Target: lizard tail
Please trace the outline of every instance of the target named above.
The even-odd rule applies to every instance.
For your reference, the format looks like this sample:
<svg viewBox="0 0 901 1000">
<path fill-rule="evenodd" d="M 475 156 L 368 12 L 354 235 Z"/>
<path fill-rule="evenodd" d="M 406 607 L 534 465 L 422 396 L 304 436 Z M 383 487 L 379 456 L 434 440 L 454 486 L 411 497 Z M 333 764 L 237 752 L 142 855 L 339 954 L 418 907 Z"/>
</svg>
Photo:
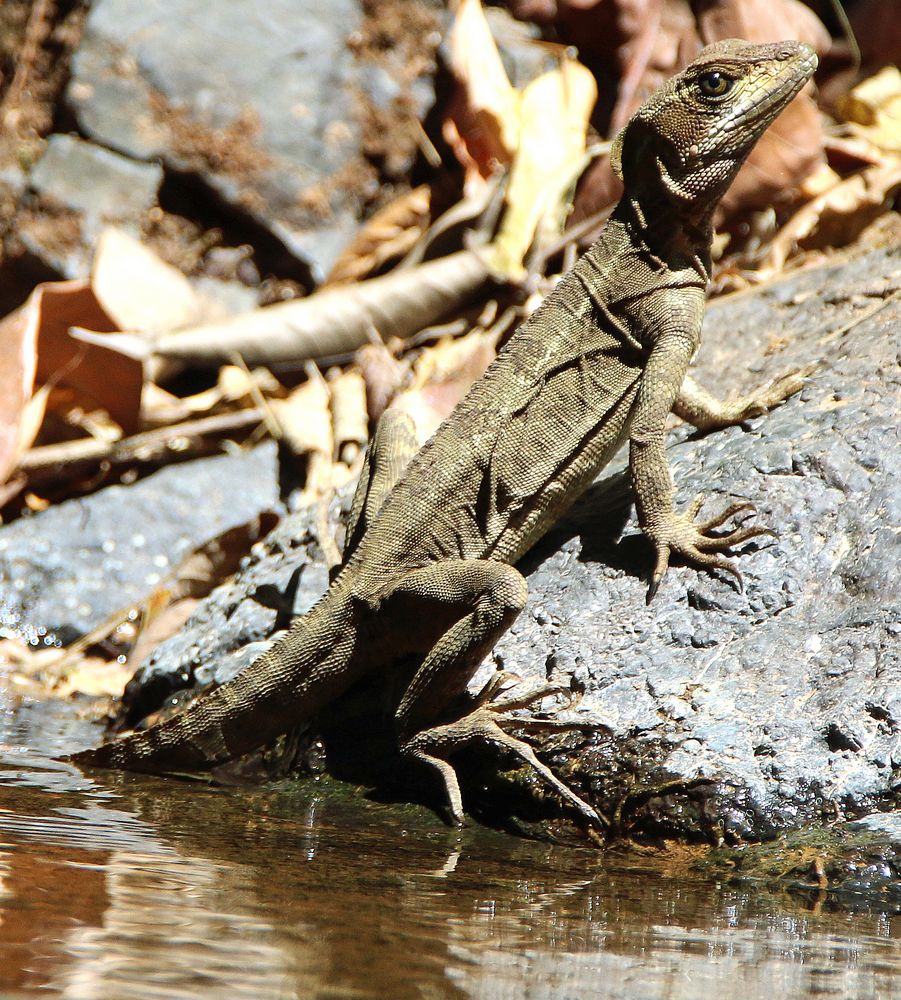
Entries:
<svg viewBox="0 0 901 1000">
<path fill-rule="evenodd" d="M 347 628 L 348 603 L 326 600 L 299 619 L 285 636 L 229 682 L 197 700 L 182 713 L 149 729 L 63 759 L 79 765 L 156 773 L 206 770 L 264 746 L 293 726 L 308 719 L 348 688 L 356 677 L 347 667 L 353 651 L 352 629 Z"/>
</svg>

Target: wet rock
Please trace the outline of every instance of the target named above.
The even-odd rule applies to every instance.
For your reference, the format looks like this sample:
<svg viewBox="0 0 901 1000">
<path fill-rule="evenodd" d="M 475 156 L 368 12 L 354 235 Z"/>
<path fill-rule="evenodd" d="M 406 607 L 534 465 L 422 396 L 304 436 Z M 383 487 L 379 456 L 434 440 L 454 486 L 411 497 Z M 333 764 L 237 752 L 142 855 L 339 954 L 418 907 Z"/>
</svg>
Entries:
<svg viewBox="0 0 901 1000">
<path fill-rule="evenodd" d="M 56 134 L 49 137 L 45 152 L 29 174 L 29 187 L 39 201 L 72 213 L 77 221 L 78 239 L 60 240 L 58 231 L 50 232 L 44 226 L 19 226 L 18 236 L 28 250 L 66 278 L 83 277 L 89 273 L 95 244 L 101 229 L 111 223 L 139 235 L 140 223 L 148 209 L 154 205 L 164 174 L 159 164 L 141 163 L 71 135 Z"/>
<path fill-rule="evenodd" d="M 0 528 L 0 628 L 36 643 L 71 642 L 116 612 L 152 593 L 192 550 L 227 530 L 249 521 L 263 511 L 280 509 L 276 447 L 269 443 L 253 450 L 169 466 L 130 486 L 113 485 L 85 498 L 68 501 Z"/>
<path fill-rule="evenodd" d="M 138 159 L 160 158 L 168 169 L 198 175 L 222 201 L 266 226 L 320 278 L 357 226 L 360 210 L 359 172 L 363 154 L 359 92 L 371 84 L 374 94 L 391 103 L 394 81 L 357 62 L 348 42 L 362 30 L 363 18 L 361 0 L 331 0 L 327 12 L 314 0 L 279 0 L 263 5 L 246 0 L 224 4 L 197 4 L 189 0 L 100 0 L 91 7 L 81 44 L 73 59 L 73 75 L 67 98 L 85 135 Z M 420 93 L 419 105 L 429 105 L 429 95 Z"/>
<path fill-rule="evenodd" d="M 895 914 L 901 912 L 901 813 L 872 813 L 855 821 L 835 824 L 823 829 L 809 829 L 789 832 L 768 843 L 733 849 L 723 848 L 712 852 L 694 867 L 701 873 L 735 882 L 764 881 L 821 898 L 827 894 L 849 909 L 877 907 L 882 911 Z"/>
<path fill-rule="evenodd" d="M 766 417 L 704 437 L 681 428 L 672 434 L 669 452 L 680 508 L 704 491 L 711 513 L 735 500 L 749 500 L 778 535 L 748 542 L 739 557 L 746 588 L 738 594 L 729 580 L 675 565 L 651 606 L 644 599 L 653 553 L 638 531 L 620 468 L 611 468 L 524 563 L 531 604 L 496 648 L 499 661 L 529 682 L 543 681 L 551 670 L 585 690 L 581 703 L 564 718 L 584 724 L 584 731 L 552 735 L 542 742 L 547 759 L 616 821 L 619 832 L 741 842 L 770 838 L 783 829 L 897 806 L 901 784 L 901 609 L 895 527 L 901 518 L 897 406 L 900 376 L 897 363 L 901 302 L 876 311 L 853 304 L 880 274 L 891 287 L 901 286 L 901 252 L 895 248 L 789 277 L 767 288 L 711 305 L 696 375 L 721 395 L 750 388 L 793 367 L 817 361 L 821 367 L 801 394 Z M 259 640 L 275 618 L 270 599 L 259 601 L 261 581 L 283 587 L 293 568 L 314 554 L 312 515 L 299 514 L 287 524 L 275 551 L 207 602 L 181 635 L 159 648 L 135 686 L 161 673 L 223 681 L 243 659 L 232 652 L 249 639 Z M 293 609 L 302 611 L 326 584 L 324 571 L 308 565 L 300 577 L 306 590 Z M 483 683 L 493 664 L 488 662 L 473 686 Z"/>
</svg>

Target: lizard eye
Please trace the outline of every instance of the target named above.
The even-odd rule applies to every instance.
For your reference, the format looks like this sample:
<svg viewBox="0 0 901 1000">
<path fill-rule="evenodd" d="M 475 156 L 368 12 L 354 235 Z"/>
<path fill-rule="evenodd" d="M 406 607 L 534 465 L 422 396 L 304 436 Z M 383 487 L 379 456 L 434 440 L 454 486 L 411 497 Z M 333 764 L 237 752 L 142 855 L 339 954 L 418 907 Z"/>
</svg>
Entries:
<svg viewBox="0 0 901 1000">
<path fill-rule="evenodd" d="M 730 91 L 734 83 L 734 79 L 719 71 L 711 71 L 701 75 L 698 79 L 698 85 L 701 92 L 705 97 L 721 97 Z"/>
</svg>

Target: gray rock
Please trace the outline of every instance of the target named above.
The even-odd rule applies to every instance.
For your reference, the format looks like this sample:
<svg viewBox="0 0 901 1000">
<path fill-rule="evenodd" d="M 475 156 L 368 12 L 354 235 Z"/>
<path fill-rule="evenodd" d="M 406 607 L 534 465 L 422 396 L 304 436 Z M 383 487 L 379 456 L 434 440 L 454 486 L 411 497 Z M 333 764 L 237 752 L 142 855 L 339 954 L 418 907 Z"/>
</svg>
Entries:
<svg viewBox="0 0 901 1000">
<path fill-rule="evenodd" d="M 29 250 L 67 278 L 82 277 L 89 273 L 95 243 L 101 229 L 108 224 L 114 224 L 139 235 L 140 224 L 146 212 L 155 203 L 164 172 L 158 164 L 141 163 L 70 135 L 56 134 L 49 137 L 45 152 L 29 174 L 29 185 L 33 191 L 80 216 L 80 241 L 67 246 L 56 239 L 42 240 L 40 232 L 23 227 L 19 236 Z"/>
<path fill-rule="evenodd" d="M 524 562 L 531 594 L 528 608 L 495 649 L 498 659 L 529 682 L 544 680 L 550 670 L 585 689 L 581 704 L 562 717 L 585 724 L 584 735 L 560 733 L 542 742 L 548 759 L 610 815 L 620 806 L 620 826 L 633 832 L 742 842 L 767 838 L 802 824 L 897 807 L 901 785 L 901 606 L 897 536 L 900 476 L 897 403 L 901 373 L 897 366 L 901 302 L 868 317 L 854 302 L 878 275 L 901 281 L 901 250 L 878 250 L 856 259 L 792 276 L 758 292 L 717 301 L 709 310 L 697 371 L 700 380 L 724 396 L 814 360 L 821 366 L 799 397 L 748 425 L 702 436 L 681 428 L 671 436 L 670 456 L 680 508 L 703 490 L 711 512 L 736 499 L 749 499 L 779 535 L 747 543 L 739 559 L 746 590 L 739 595 L 728 580 L 675 565 L 649 608 L 643 600 L 653 555 L 634 523 L 621 469 L 612 468 Z M 284 585 L 294 566 L 304 566 L 295 612 L 309 605 L 325 585 L 324 570 L 306 562 L 315 552 L 310 514 L 298 514 L 258 547 L 244 575 L 209 598 L 180 635 L 159 648 L 135 681 L 136 690 L 165 676 L 223 681 L 246 659 L 233 654 L 248 639 L 259 640 L 275 618 L 264 584 Z M 776 357 L 766 354 L 775 333 L 787 344 Z M 474 687 L 484 681 L 493 665 L 486 663 Z"/>
<path fill-rule="evenodd" d="M 357 163 L 362 155 L 357 91 L 376 70 L 357 65 L 347 39 L 361 28 L 361 0 L 331 0 L 326 17 L 321 3 L 310 0 L 276 0 L 267 4 L 238 0 L 225 4 L 198 4 L 188 0 L 100 0 L 92 6 L 73 65 L 73 77 L 66 96 L 83 131 L 96 140 L 138 159 L 160 158 L 168 168 L 196 173 L 222 200 L 267 226 L 321 278 L 355 229 L 360 211 L 351 183 L 341 182 L 341 172 Z M 387 101 L 393 94 L 383 73 L 374 88 Z"/>
<path fill-rule="evenodd" d="M 536 25 L 515 19 L 508 10 L 498 7 L 485 7 L 485 14 L 494 40 L 498 48 L 504 68 L 513 86 L 521 89 L 542 73 L 555 69 L 559 64 L 559 56 L 541 42 L 541 29 Z"/>
<path fill-rule="evenodd" d="M 169 466 L 130 486 L 113 485 L 82 499 L 73 499 L 0 528 L 0 627 L 35 644 L 68 643 L 100 624 L 109 616 L 152 593 L 191 551 L 231 528 L 246 523 L 265 510 L 281 510 L 275 445 L 270 443 L 249 451 Z"/>
</svg>

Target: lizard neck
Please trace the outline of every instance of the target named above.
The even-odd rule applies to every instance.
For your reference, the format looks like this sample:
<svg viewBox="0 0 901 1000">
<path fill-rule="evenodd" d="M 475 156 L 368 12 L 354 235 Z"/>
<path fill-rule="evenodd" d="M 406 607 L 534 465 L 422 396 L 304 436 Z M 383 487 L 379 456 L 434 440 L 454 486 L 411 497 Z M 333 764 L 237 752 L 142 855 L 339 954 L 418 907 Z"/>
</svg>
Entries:
<svg viewBox="0 0 901 1000">
<path fill-rule="evenodd" d="M 705 286 L 710 277 L 711 271 L 710 247 L 713 235 L 712 219 L 715 203 L 701 214 L 686 211 L 686 207 L 671 198 L 659 193 L 641 196 L 627 191 L 620 200 L 608 223 L 608 228 L 620 232 L 629 245 L 640 249 L 652 259 L 670 271 L 695 270 Z"/>
</svg>

